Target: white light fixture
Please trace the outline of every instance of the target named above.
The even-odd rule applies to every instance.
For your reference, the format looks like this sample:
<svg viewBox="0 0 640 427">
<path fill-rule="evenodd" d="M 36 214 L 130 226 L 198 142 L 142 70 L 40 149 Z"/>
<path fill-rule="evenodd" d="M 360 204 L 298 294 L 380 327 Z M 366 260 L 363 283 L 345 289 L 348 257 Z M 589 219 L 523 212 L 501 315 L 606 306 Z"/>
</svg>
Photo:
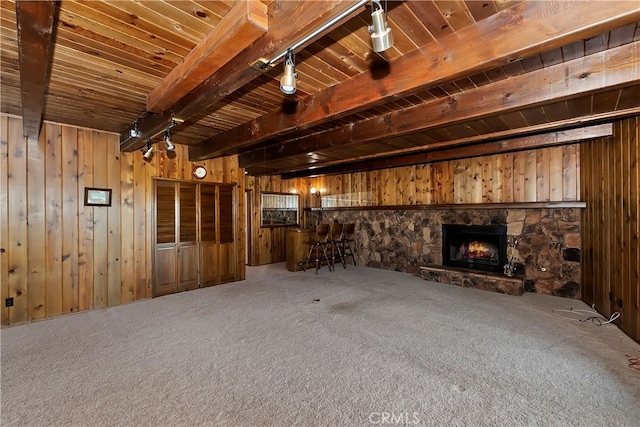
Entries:
<svg viewBox="0 0 640 427">
<path fill-rule="evenodd" d="M 172 143 L 170 133 L 169 127 L 165 132 L 164 137 L 164 141 L 167 151 L 174 151 L 175 149 L 175 145 Z"/>
<path fill-rule="evenodd" d="M 371 15 L 372 19 L 372 25 L 368 28 L 371 35 L 372 44 L 374 52 L 382 52 L 392 47 L 394 43 L 391 30 L 387 25 L 386 17 L 383 8 L 378 0 L 373 0 L 371 5 L 377 5 L 379 8 L 373 11 Z"/>
<path fill-rule="evenodd" d="M 154 151 L 150 140 L 148 140 L 146 145 L 144 149 L 143 147 L 142 153 L 143 151 L 143 158 L 146 160 L 150 160 L 153 156 Z"/>
<path fill-rule="evenodd" d="M 284 74 L 280 81 L 280 87 L 281 91 L 285 94 L 293 94 L 296 92 L 297 74 L 295 71 L 295 59 L 293 50 L 289 49 L 286 54 L 284 64 Z"/>
<path fill-rule="evenodd" d="M 310 190 L 310 194 L 316 198 L 320 198 L 321 197 L 321 193 L 320 189 L 316 189 L 315 187 L 311 187 Z"/>
</svg>

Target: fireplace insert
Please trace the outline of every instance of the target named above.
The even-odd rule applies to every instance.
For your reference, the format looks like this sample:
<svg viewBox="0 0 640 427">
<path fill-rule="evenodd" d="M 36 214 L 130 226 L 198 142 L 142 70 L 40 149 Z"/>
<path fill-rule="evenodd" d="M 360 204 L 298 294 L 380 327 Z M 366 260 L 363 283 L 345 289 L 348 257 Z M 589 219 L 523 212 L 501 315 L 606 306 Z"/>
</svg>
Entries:
<svg viewBox="0 0 640 427">
<path fill-rule="evenodd" d="M 447 266 L 467 268 L 484 271 L 503 272 L 503 266 L 507 263 L 506 256 L 506 225 L 475 225 L 443 224 L 442 228 L 443 244 L 443 265 Z"/>
</svg>

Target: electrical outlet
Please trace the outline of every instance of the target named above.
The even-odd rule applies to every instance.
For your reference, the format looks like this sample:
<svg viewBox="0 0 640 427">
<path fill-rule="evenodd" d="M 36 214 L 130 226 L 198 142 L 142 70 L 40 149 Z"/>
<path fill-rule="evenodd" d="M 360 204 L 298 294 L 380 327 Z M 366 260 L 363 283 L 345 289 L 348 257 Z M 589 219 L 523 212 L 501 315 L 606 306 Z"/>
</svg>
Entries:
<svg viewBox="0 0 640 427">
<path fill-rule="evenodd" d="M 9 297 L 5 299 L 5 307 L 12 307 L 14 305 L 14 301 L 13 297 Z"/>
</svg>

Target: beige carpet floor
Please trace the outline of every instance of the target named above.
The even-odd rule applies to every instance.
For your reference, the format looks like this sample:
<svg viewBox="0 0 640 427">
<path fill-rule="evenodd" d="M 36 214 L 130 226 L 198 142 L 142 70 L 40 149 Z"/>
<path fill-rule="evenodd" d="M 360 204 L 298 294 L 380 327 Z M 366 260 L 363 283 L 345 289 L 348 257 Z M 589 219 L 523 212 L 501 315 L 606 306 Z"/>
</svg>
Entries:
<svg viewBox="0 0 640 427">
<path fill-rule="evenodd" d="M 518 426 L 631 426 L 640 424 L 640 372 L 629 367 L 627 355 L 640 355 L 640 347 L 613 325 L 599 326 L 562 318 L 553 309 L 589 309 L 580 301 L 533 294 L 516 297 L 428 282 L 403 273 L 349 266 L 334 272 L 287 272 L 283 263 L 249 269 L 246 281 L 2 329 L 1 334 L 1 426 L 363 426 L 386 425 Z"/>
</svg>

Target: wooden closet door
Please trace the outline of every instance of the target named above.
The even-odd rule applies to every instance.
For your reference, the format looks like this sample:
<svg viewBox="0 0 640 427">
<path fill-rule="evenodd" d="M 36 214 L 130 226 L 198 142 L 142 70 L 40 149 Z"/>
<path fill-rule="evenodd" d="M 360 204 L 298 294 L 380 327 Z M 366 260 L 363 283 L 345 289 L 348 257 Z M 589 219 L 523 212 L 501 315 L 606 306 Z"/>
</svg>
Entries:
<svg viewBox="0 0 640 427">
<path fill-rule="evenodd" d="M 217 232 L 216 221 L 216 185 L 203 185 L 200 185 L 200 258 L 201 262 L 200 279 L 200 287 L 206 287 L 214 285 L 219 283 L 217 266 L 218 262 L 218 257 L 216 233 Z"/>
<path fill-rule="evenodd" d="M 235 187 L 231 186 L 224 186 L 220 185 L 218 188 L 218 219 L 219 231 L 218 240 L 219 244 L 218 248 L 219 252 L 218 264 L 220 284 L 235 281 L 237 268 L 236 231 L 237 226 L 236 211 L 234 207 L 234 199 Z"/>
<path fill-rule="evenodd" d="M 178 233 L 179 237 L 178 248 L 178 292 L 189 290 L 197 289 L 199 284 L 199 254 L 198 247 L 199 243 L 198 234 L 198 219 L 197 210 L 196 185 L 187 183 L 179 183 L 179 210 Z"/>
<path fill-rule="evenodd" d="M 156 181 L 155 191 L 156 193 L 155 208 L 155 226 L 154 277 L 153 296 L 158 296 L 177 293 L 176 270 L 177 243 L 176 228 L 176 188 L 174 182 Z"/>
</svg>

